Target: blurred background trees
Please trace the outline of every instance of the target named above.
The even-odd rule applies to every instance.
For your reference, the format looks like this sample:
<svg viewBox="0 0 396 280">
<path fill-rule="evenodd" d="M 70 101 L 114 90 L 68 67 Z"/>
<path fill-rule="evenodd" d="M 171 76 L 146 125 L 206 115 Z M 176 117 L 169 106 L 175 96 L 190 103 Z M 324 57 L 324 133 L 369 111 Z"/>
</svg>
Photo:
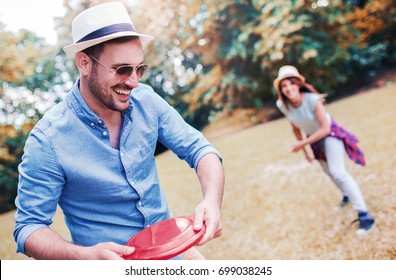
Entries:
<svg viewBox="0 0 396 280">
<path fill-rule="evenodd" d="M 0 213 L 13 209 L 18 179 L 18 172 L 17 167 L 20 162 L 26 137 L 33 126 L 46 110 L 58 102 L 59 98 L 53 92 L 59 82 L 59 75 L 60 71 L 57 67 L 51 52 L 45 45 L 43 39 L 26 30 L 21 30 L 18 35 L 6 32 L 0 24 Z"/>
<path fill-rule="evenodd" d="M 131 8 L 133 19 L 139 30 L 153 35 L 156 39 L 147 52 L 147 59 L 151 66 L 151 74 L 149 82 L 160 94 L 181 110 L 182 114 L 196 127 L 201 128 L 220 113 L 226 113 L 238 108 L 261 108 L 270 102 L 272 107 L 275 92 L 272 86 L 272 82 L 280 66 L 293 63 L 321 92 L 327 92 L 330 96 L 337 95 L 336 88 L 357 76 L 361 79 L 368 79 L 375 71 L 395 62 L 395 37 L 391 34 L 396 34 L 395 0 L 362 1 L 352 0 L 348 1 L 266 0 L 246 1 L 170 0 L 154 1 L 146 0 Z"/>
<path fill-rule="evenodd" d="M 143 1 L 123 1 L 128 8 L 134 23 L 139 32 L 152 35 L 156 39 L 147 47 L 145 62 L 151 66 L 145 81 L 181 113 L 188 122 L 200 130 L 219 115 L 226 115 L 239 108 L 253 108 L 257 110 L 273 106 L 275 95 L 272 83 L 280 66 L 287 64 L 295 65 L 317 89 L 334 97 L 341 93 L 337 91 L 338 87 L 352 80 L 363 81 L 372 77 L 376 72 L 386 67 L 393 67 L 396 59 L 395 47 L 396 21 L 396 0 L 245 0 L 147 0 Z M 58 46 L 51 46 L 25 29 L 14 35 L 0 27 L 0 212 L 12 209 L 17 185 L 17 166 L 21 159 L 24 142 L 31 128 L 48 108 L 57 103 L 70 88 L 78 73 L 72 60 L 66 57 L 61 48 L 71 43 L 71 20 L 83 9 L 108 1 L 64 0 L 66 11 L 65 17 L 55 19 L 58 36 Z"/>
</svg>

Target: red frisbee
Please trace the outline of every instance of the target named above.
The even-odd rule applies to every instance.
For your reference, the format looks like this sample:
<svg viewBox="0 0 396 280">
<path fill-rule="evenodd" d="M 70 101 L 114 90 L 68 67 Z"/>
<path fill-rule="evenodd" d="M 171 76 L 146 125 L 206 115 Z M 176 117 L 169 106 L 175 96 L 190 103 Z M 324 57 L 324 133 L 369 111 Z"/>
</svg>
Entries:
<svg viewBox="0 0 396 280">
<path fill-rule="evenodd" d="M 146 228 L 138 233 L 129 240 L 125 245 L 135 247 L 135 252 L 130 255 L 124 255 L 123 258 L 127 260 L 164 260 L 172 258 L 182 253 L 198 243 L 201 240 L 205 233 L 206 229 L 205 224 L 200 231 L 195 231 L 193 228 L 193 218 L 188 216 L 182 216 L 161 221 Z"/>
</svg>

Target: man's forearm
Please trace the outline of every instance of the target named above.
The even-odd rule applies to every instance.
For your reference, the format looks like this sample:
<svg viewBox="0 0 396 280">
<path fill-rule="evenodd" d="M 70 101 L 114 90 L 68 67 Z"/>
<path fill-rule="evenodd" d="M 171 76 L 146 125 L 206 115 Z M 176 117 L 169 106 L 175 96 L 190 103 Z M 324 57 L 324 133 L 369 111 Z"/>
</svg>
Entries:
<svg viewBox="0 0 396 280">
<path fill-rule="evenodd" d="M 73 244 L 65 240 L 53 230 L 49 228 L 41 228 L 31 234 L 28 238 L 25 243 L 25 252 L 30 256 L 36 259 L 58 260 L 75 259 L 85 259 L 83 254 L 84 248 Z"/>
<path fill-rule="evenodd" d="M 221 207 L 224 189 L 224 171 L 223 166 L 220 160 L 216 154 L 208 154 L 202 157 L 198 165 L 197 172 L 198 177 L 200 181 L 202 188 L 204 199 L 212 200 L 220 207 Z"/>
</svg>

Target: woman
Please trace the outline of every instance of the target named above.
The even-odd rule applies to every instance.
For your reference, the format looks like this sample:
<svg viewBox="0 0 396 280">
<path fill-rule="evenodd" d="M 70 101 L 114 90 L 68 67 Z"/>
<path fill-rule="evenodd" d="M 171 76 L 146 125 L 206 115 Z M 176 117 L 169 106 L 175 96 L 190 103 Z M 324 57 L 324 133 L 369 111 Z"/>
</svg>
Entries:
<svg viewBox="0 0 396 280">
<path fill-rule="evenodd" d="M 291 152 L 297 152 L 302 150 L 307 160 L 311 163 L 314 159 L 318 160 L 323 169 L 330 177 L 339 188 L 343 196 L 340 206 L 343 207 L 350 201 L 358 214 L 359 228 L 356 234 L 363 234 L 372 228 L 375 222 L 368 210 L 362 194 L 358 185 L 351 175 L 345 170 L 344 157 L 345 150 L 350 159 L 363 166 L 365 165 L 364 155 L 356 144 L 358 140 L 356 136 L 346 130 L 334 121 L 330 115 L 326 112 L 324 105 L 324 97 L 311 85 L 305 82 L 305 78 L 298 71 L 294 66 L 286 65 L 279 69 L 278 76 L 274 81 L 274 86 L 278 93 L 278 98 L 276 105 L 289 121 L 297 140 L 291 147 Z M 313 158 L 305 149 L 305 145 L 310 145 L 314 154 Z M 301 129 L 308 136 L 303 139 Z"/>
</svg>

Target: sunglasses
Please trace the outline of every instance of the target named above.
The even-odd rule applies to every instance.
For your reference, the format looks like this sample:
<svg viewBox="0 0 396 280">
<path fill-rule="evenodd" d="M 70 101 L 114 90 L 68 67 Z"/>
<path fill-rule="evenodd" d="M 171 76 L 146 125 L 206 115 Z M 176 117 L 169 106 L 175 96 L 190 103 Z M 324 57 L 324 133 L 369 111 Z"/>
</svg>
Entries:
<svg viewBox="0 0 396 280">
<path fill-rule="evenodd" d="M 139 81 L 145 73 L 146 73 L 148 69 L 148 65 L 144 64 L 140 64 L 136 66 L 128 65 L 123 65 L 118 67 L 113 70 L 109 69 L 93 56 L 89 55 L 90 57 L 104 68 L 109 72 L 113 74 L 122 80 L 125 80 L 131 76 L 134 70 L 136 70 L 136 74 Z"/>
</svg>

